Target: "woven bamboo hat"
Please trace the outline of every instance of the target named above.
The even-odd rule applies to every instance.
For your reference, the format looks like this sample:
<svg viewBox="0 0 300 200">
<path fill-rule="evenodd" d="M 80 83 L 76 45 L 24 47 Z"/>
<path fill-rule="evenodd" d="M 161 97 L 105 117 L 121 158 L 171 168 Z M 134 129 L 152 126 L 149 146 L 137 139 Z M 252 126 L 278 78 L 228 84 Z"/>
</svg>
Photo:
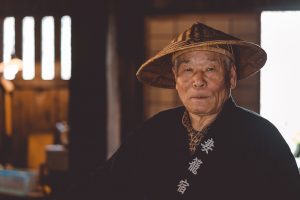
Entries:
<svg viewBox="0 0 300 200">
<path fill-rule="evenodd" d="M 192 50 L 205 50 L 220 53 L 228 56 L 236 63 L 238 80 L 243 79 L 259 71 L 264 65 L 267 59 L 267 54 L 259 45 L 239 39 L 230 35 L 205 25 L 201 23 L 197 22 L 178 36 L 168 45 L 154 56 L 141 65 L 136 74 L 139 81 L 143 83 L 162 88 L 175 88 L 175 81 L 172 69 L 173 65 L 172 58 L 180 53 Z"/>
</svg>

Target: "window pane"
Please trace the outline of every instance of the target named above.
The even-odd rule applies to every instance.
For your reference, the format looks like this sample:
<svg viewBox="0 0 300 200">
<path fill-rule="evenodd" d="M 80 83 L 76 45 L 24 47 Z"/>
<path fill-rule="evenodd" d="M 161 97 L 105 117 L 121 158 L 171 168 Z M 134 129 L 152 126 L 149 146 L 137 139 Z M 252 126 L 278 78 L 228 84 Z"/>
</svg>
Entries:
<svg viewBox="0 0 300 200">
<path fill-rule="evenodd" d="M 54 49 L 54 18 L 51 16 L 47 16 L 42 19 L 42 68 L 42 79 L 46 80 L 50 80 L 54 79 L 55 73 L 54 62 L 55 64 Z"/>
<path fill-rule="evenodd" d="M 71 20 L 70 16 L 63 16 L 61 20 L 61 78 L 64 80 L 69 80 L 71 76 Z"/>
<path fill-rule="evenodd" d="M 11 59 L 12 54 L 16 53 L 15 52 L 15 18 L 13 17 L 7 17 L 4 19 L 3 28 L 3 60 L 4 64 L 7 64 Z M 12 69 L 5 68 L 4 71 L 4 78 L 7 79 L 11 80 L 14 79 L 14 75 L 15 75 L 12 71 Z"/>
<path fill-rule="evenodd" d="M 22 38 L 23 46 L 22 50 L 23 70 L 23 79 L 28 80 L 30 80 L 34 78 L 35 74 L 35 41 L 34 36 L 35 38 L 34 28 L 34 24 L 35 22 L 33 17 L 24 17 L 23 22 Z"/>
</svg>

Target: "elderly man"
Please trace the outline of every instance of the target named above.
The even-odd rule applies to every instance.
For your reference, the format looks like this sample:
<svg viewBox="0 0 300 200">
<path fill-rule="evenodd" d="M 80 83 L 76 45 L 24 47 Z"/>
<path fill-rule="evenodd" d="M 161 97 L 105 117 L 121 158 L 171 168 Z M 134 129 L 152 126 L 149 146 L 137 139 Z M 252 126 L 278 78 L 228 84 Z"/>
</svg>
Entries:
<svg viewBox="0 0 300 200">
<path fill-rule="evenodd" d="M 248 77 L 259 70 L 265 64 L 266 54 L 262 48 L 255 44 L 241 40 L 200 23 L 195 23 L 192 27 L 182 33 L 166 47 L 156 55 L 141 66 L 137 73 L 138 79 L 143 83 L 165 88 L 176 88 L 184 106 L 161 112 L 148 120 L 133 132 L 131 136 L 124 142 L 112 158 L 95 175 L 98 180 L 95 184 L 103 200 L 112 199 L 183 200 L 218 200 L 222 199 L 239 200 L 272 200 L 276 199 L 295 200 L 300 200 L 300 179 L 295 160 L 288 146 L 276 128 L 268 121 L 257 114 L 237 106 L 231 96 L 231 89 L 235 88 L 238 80 Z"/>
</svg>

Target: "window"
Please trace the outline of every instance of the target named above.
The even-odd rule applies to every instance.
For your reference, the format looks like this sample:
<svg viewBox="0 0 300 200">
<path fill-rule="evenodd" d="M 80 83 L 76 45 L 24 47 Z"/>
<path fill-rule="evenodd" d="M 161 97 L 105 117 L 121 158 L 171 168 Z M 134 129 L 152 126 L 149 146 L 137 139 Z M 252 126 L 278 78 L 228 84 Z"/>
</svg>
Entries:
<svg viewBox="0 0 300 200">
<path fill-rule="evenodd" d="M 23 46 L 22 50 L 23 64 L 24 65 L 23 70 L 22 76 L 24 80 L 30 80 L 34 78 L 35 70 L 35 45 L 34 47 L 35 41 L 35 37 L 34 26 L 35 22 L 33 17 L 26 17 L 24 18 L 23 19 L 23 26 L 22 35 L 23 41 L 22 46 Z"/>
<path fill-rule="evenodd" d="M 61 78 L 64 80 L 69 80 L 71 77 L 71 20 L 70 16 L 65 16 L 61 18 L 61 47 L 60 45 L 61 51 Z"/>
<path fill-rule="evenodd" d="M 11 66 L 9 62 L 11 59 L 12 54 L 14 54 L 15 50 L 15 28 L 14 30 L 15 24 L 15 18 L 13 17 L 8 17 L 4 19 L 3 24 L 3 29 L 5 30 L 3 34 L 3 63 L 7 66 L 9 65 L 10 66 L 10 67 L 5 67 L 4 70 L 4 78 L 9 79 L 9 80 L 14 79 L 15 74 L 18 70 L 18 66 L 12 65 Z"/>
<path fill-rule="evenodd" d="M 57 62 L 60 66 L 60 70 L 59 75 L 62 80 L 69 80 L 71 77 L 71 20 L 70 16 L 64 16 L 60 18 L 56 18 L 52 16 L 46 16 L 37 22 L 33 16 L 27 16 L 22 19 L 22 37 L 21 42 L 22 50 L 21 55 L 16 55 L 15 47 L 16 37 L 16 21 L 15 17 L 6 17 L 3 21 L 3 62 L 5 66 L 11 66 L 9 67 L 5 67 L 4 74 L 4 78 L 11 80 L 15 78 L 15 74 L 11 71 L 17 71 L 12 67 L 17 67 L 10 63 L 11 59 L 16 56 L 22 59 L 23 68 L 21 73 L 24 80 L 33 80 L 36 76 L 36 67 L 38 67 L 36 62 L 36 54 L 35 43 L 41 44 L 41 60 L 37 62 L 41 62 L 41 78 L 44 80 L 53 80 L 55 77 L 55 73 Z M 41 23 L 41 34 L 41 41 L 36 41 L 35 33 L 36 23 Z M 55 29 L 60 30 L 59 38 L 55 38 Z M 59 40 L 59 47 L 55 45 L 55 40 Z M 58 59 L 55 55 L 60 55 Z M 56 50 L 59 54 L 55 54 Z M 59 21 L 59 24 L 54 22 Z"/>
<path fill-rule="evenodd" d="M 55 71 L 54 67 L 55 63 L 54 56 L 54 38 L 54 18 L 51 16 L 47 16 L 42 19 L 42 53 L 41 57 L 42 59 L 41 66 L 42 72 L 41 70 L 42 79 L 47 80 L 53 80 Z"/>
</svg>

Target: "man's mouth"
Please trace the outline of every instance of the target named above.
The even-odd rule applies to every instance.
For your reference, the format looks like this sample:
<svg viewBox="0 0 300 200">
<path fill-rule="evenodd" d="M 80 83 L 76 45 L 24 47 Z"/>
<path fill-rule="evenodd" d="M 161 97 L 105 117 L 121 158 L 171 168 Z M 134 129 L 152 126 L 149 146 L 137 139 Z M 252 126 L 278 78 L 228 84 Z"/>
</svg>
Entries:
<svg viewBox="0 0 300 200">
<path fill-rule="evenodd" d="M 192 96 L 191 99 L 200 100 L 204 100 L 209 98 L 209 96 Z"/>
</svg>

